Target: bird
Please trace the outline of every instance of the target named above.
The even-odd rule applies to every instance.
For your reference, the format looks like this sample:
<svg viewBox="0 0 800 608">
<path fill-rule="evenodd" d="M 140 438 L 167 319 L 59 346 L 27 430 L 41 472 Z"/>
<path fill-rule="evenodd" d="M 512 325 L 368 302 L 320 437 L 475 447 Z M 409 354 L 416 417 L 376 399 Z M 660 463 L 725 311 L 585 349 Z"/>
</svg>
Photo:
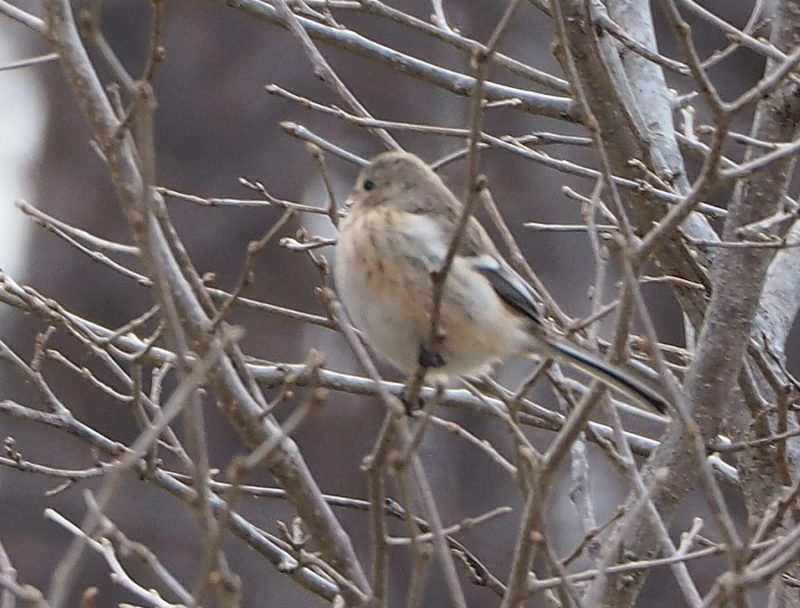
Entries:
<svg viewBox="0 0 800 608">
<path fill-rule="evenodd" d="M 471 216 L 458 244 L 444 283 L 433 353 L 426 346 L 430 332 L 434 274 L 442 268 L 464 207 L 460 201 L 425 161 L 410 152 L 394 151 L 378 154 L 361 171 L 346 202 L 348 212 L 339 223 L 334 271 L 335 288 L 349 318 L 377 354 L 405 373 L 412 373 L 422 364 L 428 367 L 428 378 L 444 383 L 460 376 L 477 376 L 489 372 L 496 363 L 520 356 L 535 356 L 569 364 L 662 414 L 667 412 L 667 400 L 640 371 L 616 366 L 565 339 L 547 325 L 538 293 L 505 260 L 477 218 Z"/>
</svg>

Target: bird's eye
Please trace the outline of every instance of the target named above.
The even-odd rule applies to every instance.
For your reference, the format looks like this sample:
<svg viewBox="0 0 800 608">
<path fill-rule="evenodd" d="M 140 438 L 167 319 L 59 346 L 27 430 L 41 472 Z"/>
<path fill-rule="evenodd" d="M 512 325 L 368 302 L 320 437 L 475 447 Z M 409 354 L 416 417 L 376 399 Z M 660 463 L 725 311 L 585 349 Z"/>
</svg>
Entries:
<svg viewBox="0 0 800 608">
<path fill-rule="evenodd" d="M 364 181 L 363 186 L 364 190 L 369 191 L 373 189 L 375 185 L 373 181 L 368 179 Z"/>
</svg>

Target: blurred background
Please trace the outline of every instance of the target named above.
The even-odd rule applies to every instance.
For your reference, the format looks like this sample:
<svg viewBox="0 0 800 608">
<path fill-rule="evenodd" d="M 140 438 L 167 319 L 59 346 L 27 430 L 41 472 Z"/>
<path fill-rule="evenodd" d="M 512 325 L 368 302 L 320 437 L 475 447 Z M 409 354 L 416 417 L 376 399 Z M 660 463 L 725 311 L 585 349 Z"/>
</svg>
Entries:
<svg viewBox="0 0 800 608">
<path fill-rule="evenodd" d="M 206 197 L 256 198 L 237 181 L 240 176 L 261 181 L 274 196 L 320 206 L 328 204 L 318 169 L 302 142 L 285 134 L 278 123 L 290 119 L 364 158 L 383 151 L 380 142 L 364 130 L 264 93 L 264 85 L 274 83 L 316 101 L 343 106 L 343 102 L 316 79 L 297 41 L 284 30 L 216 3 L 178 0 L 166 3 L 166 58 L 155 79 L 157 184 Z M 22 199 L 64 221 L 113 241 L 132 242 L 103 165 L 90 146 L 88 130 L 56 61 L 32 69 L 0 72 L 0 268 L 83 317 L 115 329 L 148 309 L 152 303 L 149 292 L 87 257 L 24 218 L 13 203 Z M 521 222 L 581 223 L 578 205 L 561 194 L 563 184 L 589 195 L 594 184 L 534 164 L 502 151 L 490 150 L 483 155 L 483 167 L 494 196 L 533 267 L 567 313 L 575 318 L 589 312 L 588 290 L 595 272 L 586 235 L 524 231 Z M 75 521 L 85 513 L 81 490 L 97 484 L 85 481 L 50 499 L 43 494 L 58 484 L 52 479 L 0 469 L 0 536 L 22 581 L 44 587 L 71 537 L 41 515 L 48 504 Z M 365 498 L 367 481 L 359 465 L 372 446 L 384 412 L 379 401 L 332 393 L 326 408 L 305 422 L 295 438 L 324 492 Z M 381 65 L 331 47 L 319 47 L 353 93 L 377 118 L 464 128 L 469 102 Z M 514 507 L 513 522 L 519 517 L 518 493 L 507 477 L 475 449 L 433 428 L 422 450 L 445 522 L 454 522 L 506 503 Z M 277 209 L 206 208 L 170 199 L 169 210 L 199 272 L 215 274 L 214 285 L 231 289 L 239 275 L 248 242 L 263 235 L 281 214 Z M 128 536 L 149 545 L 185 584 L 191 585 L 197 564 L 199 533 L 186 505 L 130 477 L 108 513 Z M 236 307 L 230 320 L 244 329 L 243 351 L 270 361 L 302 362 L 311 348 L 325 352 L 331 369 L 358 372 L 343 340 L 331 331 Z M 300 310 L 325 314 L 313 293 L 320 276 L 305 255 L 284 250 L 275 239 L 259 257 L 254 282 L 245 295 Z M 130 442 L 138 433 L 130 412 L 60 364 L 49 361 L 44 374 L 76 416 L 118 441 Z M 232 568 L 244 581 L 243 606 L 322 606 L 322 601 L 295 586 L 235 539 L 227 540 Z M 469 56 L 376 16 L 336 13 L 343 23 L 386 45 L 459 71 L 469 71 Z M 134 77 L 142 72 L 149 34 L 147 2 L 119 0 L 104 6 L 102 29 L 114 50 Z M 18 450 L 31 461 L 77 468 L 92 464 L 85 445 L 61 433 L 0 417 L 0 437 L 13 436 Z M 549 48 L 554 39 L 549 20 L 524 3 L 502 45 L 503 51 L 525 63 L 562 76 Z M 517 527 L 501 517 L 458 536 L 497 574 L 506 571 Z M 466 36 L 485 42 L 498 20 L 505 3 L 475 0 L 444 3 L 451 23 Z M 498 107 L 487 114 L 487 132 L 518 135 L 542 130 L 583 135 L 580 128 Z M 551 494 L 550 517 L 564 555 L 581 539 L 569 495 L 572 480 L 566 474 Z M 757 79 L 764 65 L 750 54 L 738 52 L 711 72 L 727 99 Z M 245 448 L 209 399 L 206 407 L 212 466 L 223 469 Z M 0 337 L 26 359 L 30 359 L 36 334 L 46 328 L 42 322 L 11 309 L 0 310 Z M 604 457 L 592 458 L 593 489 L 600 523 L 612 514 L 626 487 Z M 0 17 L 0 65 L 50 50 L 22 26 Z M 666 287 L 645 288 L 663 341 L 682 345 L 680 312 Z M 398 131 L 400 145 L 432 161 L 463 146 L 461 140 Z M 86 556 L 80 586 L 98 585 L 103 606 L 132 598 L 110 583 L 106 565 L 93 555 Z M 670 574 L 662 568 L 651 577 L 640 603 L 651 607 L 672 606 L 679 596 Z M 242 513 L 272 532 L 277 518 L 290 518 L 292 510 L 279 500 L 243 501 Z M 510 446 L 504 428 L 467 413 L 449 414 L 502 449 Z M 343 200 L 359 168 L 328 154 L 339 202 Z M 0 368 L 1 395 L 30 405 L 33 393 Z M 358 512 L 340 514 L 362 552 L 367 545 L 367 515 Z M 335 235 L 326 218 L 298 218 L 281 232 L 289 236 L 304 224 L 312 234 Z M 740 27 L 747 18 L 748 3 L 718 3 L 719 14 Z M 58 331 L 50 342 L 91 368 L 92 358 Z M 556 146 L 546 150 L 553 155 L 592 165 L 590 149 Z M 700 49 L 707 53 L 725 43 L 718 33 L 697 24 Z M 457 193 L 463 191 L 463 165 L 457 162 L 447 166 L 442 175 Z M 404 0 L 402 9 L 426 20 L 433 9 L 426 0 Z M 489 591 L 464 584 L 472 606 L 497 602 Z M 673 526 L 676 531 L 687 529 L 698 502 L 690 499 Z M 524 362 L 508 365 L 500 377 L 512 385 L 531 365 Z M 531 86 L 495 66 L 490 76 L 510 85 Z M 446 592 L 431 584 L 425 605 L 440 605 Z M 530 432 L 537 446 L 547 446 L 551 434 Z M 715 564 L 707 560 L 691 567 L 714 574 Z M 404 585 L 399 559 L 391 583 Z M 674 51 L 671 37 L 661 31 L 666 54 Z M 280 407 L 278 417 L 286 418 L 295 402 Z M 387 378 L 400 379 L 393 370 L 382 368 Z M 273 485 L 267 475 L 251 481 Z M 332 262 L 332 250 L 321 253 Z"/>
</svg>

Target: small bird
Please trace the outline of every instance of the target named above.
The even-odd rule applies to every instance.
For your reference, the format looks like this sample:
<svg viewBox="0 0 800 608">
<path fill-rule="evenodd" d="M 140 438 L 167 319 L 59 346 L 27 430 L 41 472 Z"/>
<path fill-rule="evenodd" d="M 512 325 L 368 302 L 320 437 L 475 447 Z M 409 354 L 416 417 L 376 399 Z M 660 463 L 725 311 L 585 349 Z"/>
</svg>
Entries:
<svg viewBox="0 0 800 608">
<path fill-rule="evenodd" d="M 459 243 L 443 288 L 435 352 L 426 352 L 432 306 L 432 274 L 441 269 L 463 209 L 462 204 L 427 163 L 409 152 L 386 152 L 373 158 L 360 174 L 348 199 L 349 213 L 340 223 L 334 276 L 338 294 L 350 318 L 376 352 L 404 372 L 411 373 L 422 363 L 429 367 L 429 375 L 441 381 L 461 375 L 476 375 L 487 372 L 495 363 L 517 356 L 536 355 L 567 363 L 664 414 L 667 400 L 634 370 L 615 366 L 554 334 L 544 323 L 540 302 L 534 289 L 505 261 L 478 220 L 471 217 Z"/>
</svg>

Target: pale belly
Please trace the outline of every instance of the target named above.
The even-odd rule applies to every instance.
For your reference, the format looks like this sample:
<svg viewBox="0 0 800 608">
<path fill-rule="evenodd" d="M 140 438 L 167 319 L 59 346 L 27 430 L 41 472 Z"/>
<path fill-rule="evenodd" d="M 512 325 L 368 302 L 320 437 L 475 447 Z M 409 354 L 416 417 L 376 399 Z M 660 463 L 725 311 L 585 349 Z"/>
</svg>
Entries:
<svg viewBox="0 0 800 608">
<path fill-rule="evenodd" d="M 402 264 L 388 264 L 375 258 L 366 258 L 366 252 L 374 241 L 357 248 L 358 242 L 341 243 L 335 275 L 339 295 L 352 321 L 363 333 L 367 341 L 376 352 L 407 373 L 417 369 L 421 346 L 427 338 L 430 326 L 431 294 L 432 285 L 429 273 L 420 260 L 405 259 Z M 475 374 L 487 371 L 495 361 L 519 354 L 525 350 L 530 340 L 524 320 L 506 306 L 485 279 L 460 260 L 451 268 L 442 302 L 439 328 L 442 339 L 434 350 L 444 361 L 443 367 L 429 370 L 431 376 L 449 376 Z M 360 264 L 341 264 L 342 259 L 358 259 L 360 255 Z"/>
</svg>

